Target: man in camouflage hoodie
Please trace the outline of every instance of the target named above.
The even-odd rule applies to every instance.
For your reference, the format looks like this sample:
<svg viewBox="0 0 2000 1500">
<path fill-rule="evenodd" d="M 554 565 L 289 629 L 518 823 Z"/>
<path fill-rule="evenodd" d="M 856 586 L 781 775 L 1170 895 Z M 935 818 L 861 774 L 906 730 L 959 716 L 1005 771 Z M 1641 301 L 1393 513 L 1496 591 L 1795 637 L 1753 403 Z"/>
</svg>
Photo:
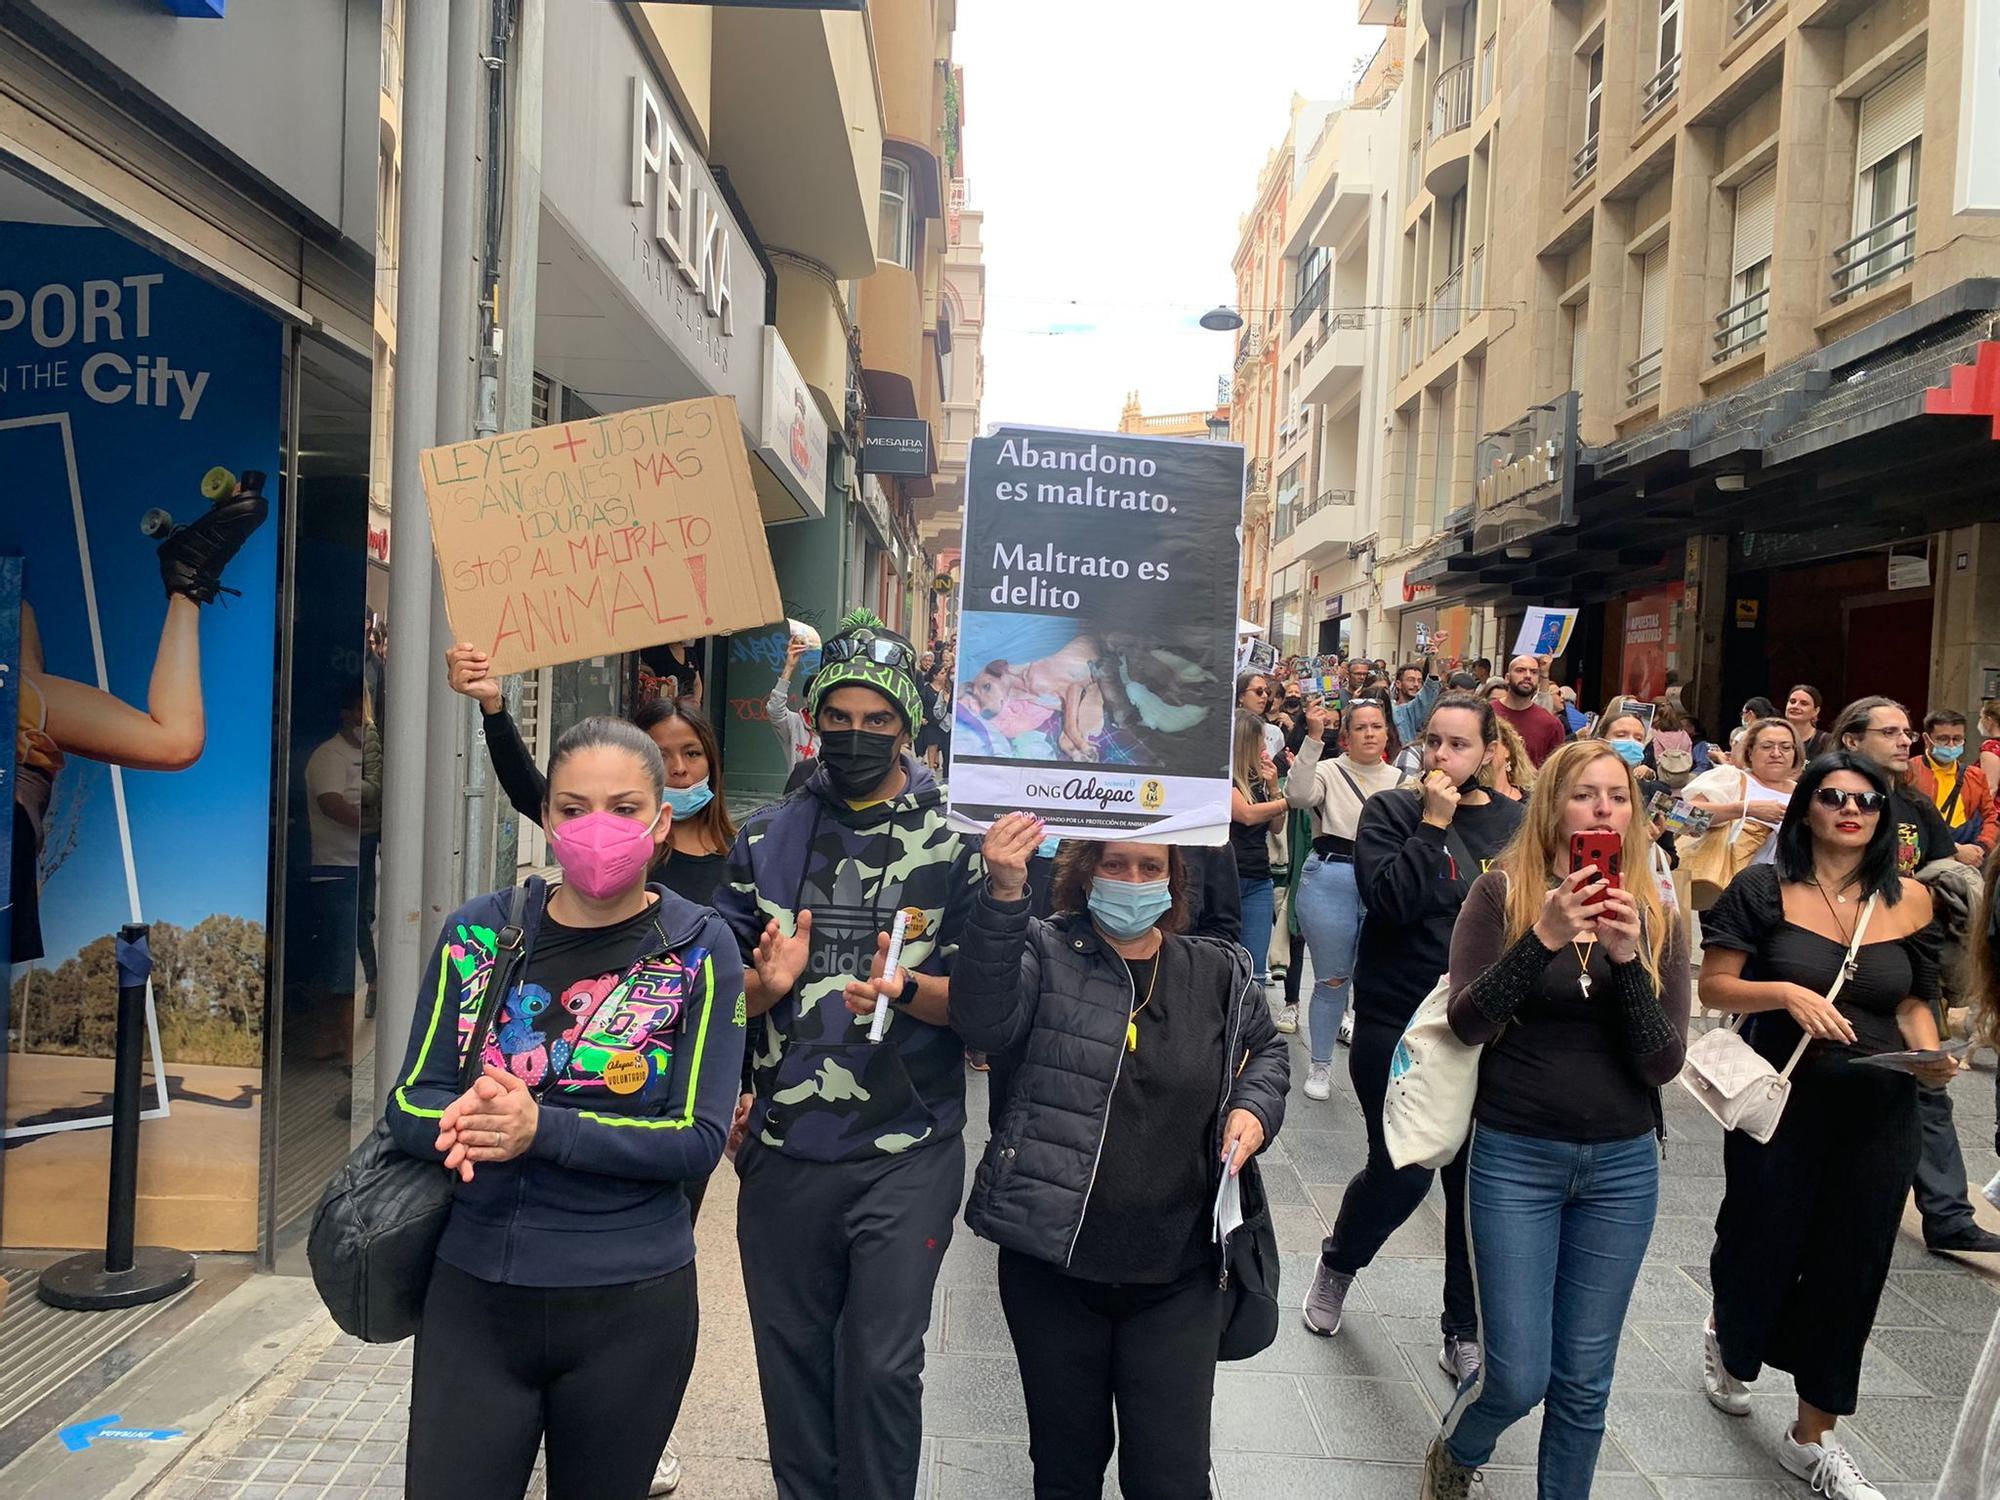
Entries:
<svg viewBox="0 0 2000 1500">
<path fill-rule="evenodd" d="M 826 645 L 805 705 L 820 743 L 819 768 L 801 790 L 752 817 L 739 836 L 714 901 L 744 953 L 748 1012 L 765 1020 L 751 1057 L 754 1100 L 739 1161 L 738 1235 L 777 1490 L 783 1500 L 907 1500 L 915 1492 L 920 1444 L 923 1349 L 933 1286 L 964 1192 L 962 1044 L 946 1024 L 949 962 L 983 875 L 972 846 L 945 827 L 940 788 L 908 750 L 922 719 L 914 649 L 872 615 L 858 611 Z M 868 1019 L 848 1007 L 869 1004 L 872 976 L 898 911 L 908 916 L 900 971 L 882 984 L 893 997 L 884 1040 L 870 1044 Z"/>
</svg>

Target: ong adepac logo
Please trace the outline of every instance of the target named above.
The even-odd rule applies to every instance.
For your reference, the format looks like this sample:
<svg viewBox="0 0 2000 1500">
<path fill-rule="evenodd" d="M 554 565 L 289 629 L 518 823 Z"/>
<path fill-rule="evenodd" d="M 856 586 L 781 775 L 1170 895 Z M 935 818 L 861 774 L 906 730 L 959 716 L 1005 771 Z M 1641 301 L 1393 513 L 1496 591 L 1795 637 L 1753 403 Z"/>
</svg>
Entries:
<svg viewBox="0 0 2000 1500">
<path fill-rule="evenodd" d="M 1165 804 L 1165 789 L 1163 783 L 1156 779 L 1150 779 L 1141 784 L 1139 799 L 1141 808 L 1150 812 L 1159 811 Z"/>
<path fill-rule="evenodd" d="M 1101 781 L 1094 775 L 1057 780 L 1028 782 L 1023 789 L 1025 795 L 1032 798 L 1069 804 L 1091 804 L 1102 810 L 1138 804 L 1142 790 L 1135 778 L 1108 778 Z"/>
</svg>

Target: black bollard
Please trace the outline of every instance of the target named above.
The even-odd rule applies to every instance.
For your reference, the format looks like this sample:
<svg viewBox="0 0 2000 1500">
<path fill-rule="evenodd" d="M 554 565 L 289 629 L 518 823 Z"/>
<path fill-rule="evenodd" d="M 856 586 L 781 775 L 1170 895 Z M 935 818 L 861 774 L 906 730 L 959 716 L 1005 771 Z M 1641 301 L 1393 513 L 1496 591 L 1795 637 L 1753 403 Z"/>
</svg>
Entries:
<svg viewBox="0 0 2000 1500">
<path fill-rule="evenodd" d="M 102 1310 L 140 1305 L 171 1296 L 191 1283 L 196 1271 L 191 1254 L 158 1247 L 135 1247 L 137 1187 L 146 989 L 152 966 L 146 924 L 126 924 L 116 940 L 119 987 L 110 1150 L 110 1182 L 105 1250 L 69 1257 L 44 1271 L 37 1282 L 40 1299 L 56 1307 L 79 1310 Z"/>
</svg>

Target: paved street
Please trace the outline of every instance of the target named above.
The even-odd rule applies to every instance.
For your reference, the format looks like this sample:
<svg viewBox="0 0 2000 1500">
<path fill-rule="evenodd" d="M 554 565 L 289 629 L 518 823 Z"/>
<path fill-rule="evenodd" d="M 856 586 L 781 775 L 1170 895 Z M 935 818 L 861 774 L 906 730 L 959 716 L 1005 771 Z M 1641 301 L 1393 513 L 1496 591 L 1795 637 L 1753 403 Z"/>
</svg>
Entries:
<svg viewBox="0 0 2000 1500">
<path fill-rule="evenodd" d="M 1307 1336 L 1289 1309 L 1273 1349 L 1220 1375 L 1215 1416 L 1215 1489 L 1221 1500 L 1387 1500 L 1415 1493 L 1417 1462 L 1451 1392 L 1435 1361 L 1443 1246 L 1441 1195 L 1436 1194 L 1390 1242 L 1386 1256 L 1361 1276 L 1341 1335 L 1330 1341 Z M 1748 1420 L 1719 1415 L 1701 1395 L 1698 1332 L 1705 1310 L 1710 1225 L 1721 1188 L 1720 1132 L 1672 1089 L 1662 1209 L 1623 1344 L 1596 1496 L 1603 1500 L 1784 1500 L 1807 1492 L 1777 1469 L 1770 1446 L 1792 1409 L 1788 1378 L 1767 1374 Z M 327 1332 L 309 1341 L 150 1492 L 164 1500 L 383 1500 L 399 1495 L 409 1351 L 362 1347 Z M 1892 1500 L 1929 1500 L 1960 1399 L 2000 1300 L 2000 1285 L 1967 1264 L 1926 1254 L 1909 1218 L 1877 1326 L 1859 1414 L 1842 1428 L 1864 1467 Z M 1029 1494 L 1025 1427 L 1016 1373 L 994 1286 L 995 1249 L 960 1230 L 948 1254 L 934 1309 L 926 1385 L 926 1480 L 920 1493 L 941 1500 L 992 1500 Z M 768 1500 L 772 1495 L 733 1241 L 734 1176 L 724 1172 L 711 1192 L 701 1234 L 703 1348 L 681 1426 L 688 1500 Z M 1317 1105 L 1301 1095 L 1304 1051 L 1295 1041 L 1295 1085 L 1288 1124 L 1264 1166 L 1285 1254 L 1284 1299 L 1301 1296 L 1318 1241 L 1361 1154 L 1360 1114 L 1342 1074 L 1333 1101 Z M 1970 1172 L 1981 1182 L 1994 1170 L 1992 1076 L 1982 1071 L 1953 1090 Z M 1535 1421 L 1509 1434 L 1486 1478 L 1489 1500 L 1532 1496 Z M 972 1078 L 973 1148 L 983 1139 L 984 1080 Z"/>
</svg>

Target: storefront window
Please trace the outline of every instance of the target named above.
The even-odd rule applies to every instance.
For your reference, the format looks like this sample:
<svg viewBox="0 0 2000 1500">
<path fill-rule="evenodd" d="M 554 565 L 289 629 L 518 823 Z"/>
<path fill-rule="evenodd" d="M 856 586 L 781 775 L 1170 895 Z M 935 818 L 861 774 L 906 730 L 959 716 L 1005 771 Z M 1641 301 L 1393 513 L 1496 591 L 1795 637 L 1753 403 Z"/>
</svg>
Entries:
<svg viewBox="0 0 2000 1500">
<path fill-rule="evenodd" d="M 269 949 L 274 647 L 281 610 L 286 332 L 266 312 L 23 183 L 4 178 L 0 263 L 33 312 L 0 330 L 1 554 L 23 558 L 17 773 L 12 788 L 6 1056 L 0 1079 L 7 1145 L 0 1241 L 22 1248 L 95 1245 L 104 1233 L 118 931 L 127 922 L 148 923 L 153 961 L 143 1105 L 140 1232 L 146 1240 L 188 1250 L 251 1251 L 259 1246 L 259 1137 L 271 1119 L 264 1067 Z M 146 371 L 174 374 L 168 400 L 150 400 Z M 349 654 L 357 660 L 359 606 L 347 616 Z M 356 409 L 366 458 L 366 380 Z"/>
</svg>

